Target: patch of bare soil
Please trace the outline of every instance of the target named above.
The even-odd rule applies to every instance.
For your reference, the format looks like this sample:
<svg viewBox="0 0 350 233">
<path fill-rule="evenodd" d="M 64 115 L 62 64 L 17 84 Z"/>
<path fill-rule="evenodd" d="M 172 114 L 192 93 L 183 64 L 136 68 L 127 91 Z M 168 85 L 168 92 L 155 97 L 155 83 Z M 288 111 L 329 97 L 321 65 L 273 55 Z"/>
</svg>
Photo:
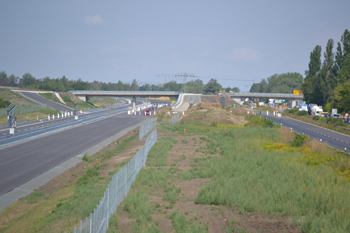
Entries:
<svg viewBox="0 0 350 233">
<path fill-rule="evenodd" d="M 159 223 L 158 226 L 162 232 L 174 232 L 172 221 L 169 216 L 173 211 L 177 210 L 185 215 L 188 221 L 199 221 L 204 225 L 208 224 L 209 232 L 249 232 L 253 233 L 264 232 L 284 232 L 297 233 L 301 232 L 300 228 L 292 224 L 292 219 L 288 217 L 276 216 L 269 216 L 257 213 L 247 213 L 241 214 L 237 211 L 227 206 L 219 206 L 195 204 L 195 200 L 201 188 L 210 182 L 210 179 L 199 178 L 188 180 L 182 180 L 178 179 L 178 174 L 191 169 L 194 162 L 193 158 L 212 156 L 221 156 L 219 155 L 205 155 L 204 153 L 206 146 L 206 141 L 200 139 L 200 136 L 189 136 L 175 135 L 169 132 L 158 136 L 171 136 L 178 141 L 168 153 L 168 168 L 172 168 L 176 167 L 178 170 L 168 181 L 168 183 L 173 183 L 177 188 L 181 188 L 181 191 L 177 197 L 177 200 L 174 206 L 169 208 L 169 202 L 163 200 L 164 193 L 164 189 L 158 189 L 150 195 L 150 201 L 153 206 L 159 203 L 160 207 L 156 209 L 152 216 L 154 220 Z M 128 218 L 124 212 L 119 217 L 121 226 L 117 228 L 126 230 L 131 224 L 130 219 L 127 223 Z"/>
<path fill-rule="evenodd" d="M 207 125 L 214 124 L 222 124 L 229 125 L 242 126 L 247 123 L 245 119 L 246 111 L 240 108 L 222 108 L 220 104 L 210 103 L 200 103 L 188 110 L 184 117 L 184 122 L 185 120 L 198 121 L 202 122 Z"/>
</svg>

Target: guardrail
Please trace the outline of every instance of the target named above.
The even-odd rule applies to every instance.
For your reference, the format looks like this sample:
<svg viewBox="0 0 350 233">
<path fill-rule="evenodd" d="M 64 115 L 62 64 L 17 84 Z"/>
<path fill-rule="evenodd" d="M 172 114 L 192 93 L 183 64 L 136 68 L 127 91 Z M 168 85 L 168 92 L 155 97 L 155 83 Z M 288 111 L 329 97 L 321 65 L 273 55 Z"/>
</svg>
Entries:
<svg viewBox="0 0 350 233">
<path fill-rule="evenodd" d="M 29 122 L 29 120 L 27 119 L 23 119 L 25 120 L 18 120 L 16 121 L 16 125 L 24 124 Z M 6 121 L 4 124 L 0 126 L 1 127 L 8 127 L 9 125 L 8 121 L 7 123 Z"/>
<path fill-rule="evenodd" d="M 156 143 L 157 139 L 157 130 L 154 130 L 147 138 L 146 143 L 142 149 L 137 152 L 135 156 L 114 175 L 105 192 L 99 203 L 93 213 L 90 213 L 90 216 L 85 218 L 85 221 L 81 220 L 78 229 L 76 226 L 74 229 L 74 233 L 88 233 L 86 232 L 93 233 L 97 232 L 100 233 L 105 233 L 107 230 L 110 216 L 115 212 L 117 208 L 126 196 L 137 176 L 140 170 L 145 166 L 148 154 L 152 146 Z"/>
<path fill-rule="evenodd" d="M 80 117 L 79 120 L 73 120 L 75 118 L 71 118 L 72 120 L 67 122 L 62 122 L 55 124 L 35 129 L 22 132 L 16 133 L 12 135 L 1 136 L 0 139 L 0 147 L 11 145 L 20 142 L 24 141 L 55 132 L 70 128 L 72 127 L 81 125 L 101 119 L 111 114 L 111 113 L 101 112 L 103 113 L 98 113 L 91 115 Z M 127 109 L 127 107 L 124 108 L 116 109 L 114 113 L 113 112 L 112 114 L 116 114 L 121 112 L 125 112 Z"/>
<path fill-rule="evenodd" d="M 153 118 L 145 124 L 140 127 L 139 130 L 139 140 L 140 140 L 149 132 L 156 126 L 157 122 L 157 118 Z"/>
<path fill-rule="evenodd" d="M 46 108 L 48 106 L 45 104 L 39 104 L 37 105 L 32 105 L 28 106 L 18 107 L 13 110 L 13 115 L 18 115 L 26 113 L 35 111 L 37 110 Z M 0 116 L 7 116 L 7 109 L 0 109 Z"/>
</svg>

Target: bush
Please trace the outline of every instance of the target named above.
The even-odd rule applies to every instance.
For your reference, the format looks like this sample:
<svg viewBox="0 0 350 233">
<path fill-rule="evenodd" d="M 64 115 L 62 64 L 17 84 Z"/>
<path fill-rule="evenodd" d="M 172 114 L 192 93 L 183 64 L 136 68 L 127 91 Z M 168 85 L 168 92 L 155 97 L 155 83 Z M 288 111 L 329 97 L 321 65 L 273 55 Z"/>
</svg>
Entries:
<svg viewBox="0 0 350 233">
<path fill-rule="evenodd" d="M 274 127 L 274 123 L 273 119 L 265 119 L 265 121 L 263 127 L 269 128 L 273 128 Z"/>
<path fill-rule="evenodd" d="M 296 134 L 295 133 L 295 137 L 292 143 L 290 144 L 295 147 L 300 147 L 306 142 L 305 140 L 307 136 L 306 135 Z"/>
<path fill-rule="evenodd" d="M 10 101 L 6 100 L 0 98 L 0 108 L 6 108 L 9 103 L 9 102 Z"/>
<path fill-rule="evenodd" d="M 304 116 L 308 115 L 308 112 L 306 111 L 299 111 L 297 114 L 297 116 Z"/>
<path fill-rule="evenodd" d="M 313 116 L 313 118 L 311 119 L 318 121 L 320 117 L 318 116 Z"/>
</svg>

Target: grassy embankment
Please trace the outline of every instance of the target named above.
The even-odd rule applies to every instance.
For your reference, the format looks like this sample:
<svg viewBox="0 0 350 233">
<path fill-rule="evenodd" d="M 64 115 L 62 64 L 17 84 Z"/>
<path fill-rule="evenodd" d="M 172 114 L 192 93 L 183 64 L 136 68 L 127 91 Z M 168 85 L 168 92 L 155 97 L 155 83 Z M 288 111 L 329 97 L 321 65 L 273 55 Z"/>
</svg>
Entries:
<svg viewBox="0 0 350 233">
<path fill-rule="evenodd" d="M 212 228 L 211 223 L 202 221 L 202 216 L 194 216 L 189 212 L 179 208 L 179 202 L 183 202 L 187 205 L 195 204 L 197 208 L 208 205 L 213 209 L 220 208 L 224 212 L 228 209 L 239 214 L 223 224 L 221 230 L 228 232 L 246 232 L 250 231 L 261 232 L 276 232 L 263 228 L 249 229 L 250 225 L 245 228 L 240 227 L 244 224 L 244 218 L 239 217 L 254 213 L 270 216 L 290 216 L 292 226 L 299 226 L 302 232 L 350 232 L 350 185 L 349 181 L 350 163 L 348 155 L 300 135 L 295 135 L 286 130 L 276 128 L 270 122 L 256 116 L 249 116 L 247 127 L 238 127 L 233 125 L 207 124 L 196 121 L 187 121 L 185 117 L 183 122 L 172 126 L 165 124 L 159 128 L 160 134 L 171 135 L 161 138 L 157 144 L 152 148 L 147 161 L 147 167 L 141 171 L 124 203 L 119 207 L 117 213 L 112 218 L 110 232 L 122 232 L 126 230 L 133 232 L 160 232 L 160 229 L 175 229 L 175 232 L 205 232 Z M 197 196 L 191 200 L 183 200 L 182 195 L 184 195 L 181 184 L 186 181 L 198 180 L 205 178 L 208 182 L 201 187 Z M 197 149 L 189 154 L 187 151 L 177 150 L 178 158 L 170 164 L 168 156 L 174 146 L 181 144 L 179 148 L 185 148 L 191 140 Z M 190 159 L 190 168 L 182 170 L 180 161 Z M 173 224 L 170 228 L 164 228 L 164 223 L 168 220 Z M 164 214 L 165 218 L 159 220 L 159 214 Z M 125 219 L 125 214 L 133 222 Z M 188 133 L 183 134 L 184 127 Z M 177 140 L 178 137 L 187 139 Z M 283 218 L 279 223 L 283 223 Z"/>
<path fill-rule="evenodd" d="M 93 108 L 93 106 L 86 102 L 81 100 L 72 94 L 70 93 L 60 93 L 60 95 L 63 100 L 67 104 L 64 104 L 58 100 L 54 93 L 40 93 L 41 96 L 57 103 L 64 105 L 73 109 L 75 104 L 79 101 L 79 105 L 77 107 L 78 110 L 84 110 Z"/>
<path fill-rule="evenodd" d="M 0 232 L 73 232 L 75 226 L 79 225 L 79 221 L 89 215 L 97 205 L 103 194 L 112 176 L 135 155 L 138 150 L 144 145 L 144 141 L 137 141 L 138 135 L 136 132 L 130 132 L 125 136 L 112 143 L 92 156 L 84 156 L 83 161 L 47 183 L 29 196 L 20 200 L 3 211 L 0 215 Z"/>
<path fill-rule="evenodd" d="M 40 95 L 50 100 L 67 106 L 73 108 L 76 103 L 79 102 L 78 109 L 79 110 L 83 110 L 90 109 L 96 107 L 100 107 L 112 105 L 119 103 L 121 102 L 119 101 L 118 101 L 111 97 L 93 97 L 89 98 L 88 103 L 81 100 L 72 94 L 70 93 L 59 93 L 61 97 L 65 102 L 67 104 L 64 104 L 58 100 L 56 96 L 52 93 L 41 93 Z M 94 106 L 90 105 L 93 104 Z"/>
<path fill-rule="evenodd" d="M 0 98 L 12 102 L 12 106 L 17 104 L 17 108 L 33 105 L 37 105 L 37 103 L 35 103 L 19 94 L 12 91 L 8 89 L 4 89 L 0 90 Z M 29 121 L 36 120 L 38 116 L 39 119 L 43 118 L 47 118 L 48 114 L 52 115 L 53 114 L 57 115 L 58 111 L 50 109 L 51 108 L 45 108 L 47 109 L 43 109 L 37 110 L 33 112 L 21 114 L 17 114 L 17 120 L 21 120 L 29 118 L 28 119 Z M 6 116 L 1 116 L 0 119 L 0 125 L 1 125 L 8 121 Z"/>
<path fill-rule="evenodd" d="M 320 116 L 315 116 L 309 115 L 304 111 L 299 111 L 299 110 L 295 108 L 291 110 L 287 110 L 283 111 L 282 115 L 286 116 L 302 121 L 316 125 L 322 127 L 342 133 L 350 135 L 350 125 L 343 122 L 343 120 L 339 118 L 327 118 Z"/>
</svg>

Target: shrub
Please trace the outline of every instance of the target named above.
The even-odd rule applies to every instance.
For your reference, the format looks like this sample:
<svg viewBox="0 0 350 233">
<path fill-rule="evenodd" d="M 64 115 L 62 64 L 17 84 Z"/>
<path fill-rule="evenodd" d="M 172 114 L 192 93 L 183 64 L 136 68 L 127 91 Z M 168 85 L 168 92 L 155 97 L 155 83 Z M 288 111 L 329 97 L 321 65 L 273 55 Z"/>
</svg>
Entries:
<svg viewBox="0 0 350 233">
<path fill-rule="evenodd" d="M 296 134 L 295 133 L 295 137 L 291 144 L 292 146 L 296 147 L 300 147 L 306 142 L 305 140 L 307 136 L 306 135 Z"/>
<path fill-rule="evenodd" d="M 273 128 L 274 126 L 274 124 L 273 119 L 265 119 L 265 121 L 263 127 L 268 128 Z"/>
<path fill-rule="evenodd" d="M 304 116 L 308 115 L 308 112 L 306 111 L 299 111 L 297 114 L 297 116 Z"/>
<path fill-rule="evenodd" d="M 9 103 L 9 102 L 10 101 L 6 100 L 0 98 L 0 108 L 6 108 Z"/>
</svg>

